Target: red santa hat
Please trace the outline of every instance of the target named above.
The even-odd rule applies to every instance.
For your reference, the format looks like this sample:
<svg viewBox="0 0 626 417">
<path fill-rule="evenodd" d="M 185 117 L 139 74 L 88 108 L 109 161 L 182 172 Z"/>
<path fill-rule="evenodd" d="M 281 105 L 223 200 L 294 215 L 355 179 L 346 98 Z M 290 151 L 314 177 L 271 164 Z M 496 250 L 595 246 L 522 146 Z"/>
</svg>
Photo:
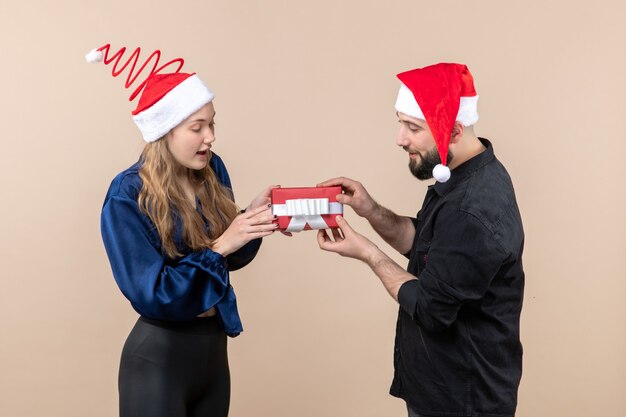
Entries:
<svg viewBox="0 0 626 417">
<path fill-rule="evenodd" d="M 440 182 L 446 182 L 450 177 L 450 169 L 446 166 L 450 137 L 456 121 L 468 127 L 474 124 L 478 121 L 477 103 L 478 99 L 473 82 L 473 78 L 466 65 L 451 63 L 440 63 L 433 65 L 404 72 L 397 75 L 401 83 L 395 106 L 398 112 L 426 121 L 431 131 L 437 147 L 441 161 L 433 170 L 433 177 Z"/>
<path fill-rule="evenodd" d="M 141 49 L 137 47 L 120 69 L 117 68 L 126 50 L 125 46 L 109 58 L 110 44 L 91 50 L 85 57 L 89 63 L 103 62 L 107 65 L 115 61 L 111 74 L 115 77 L 122 73 L 132 61 L 132 66 L 128 74 L 125 88 L 129 88 L 138 78 L 150 62 L 155 58 L 152 68 L 145 80 L 134 90 L 129 99 L 131 101 L 141 92 L 136 109 L 132 111 L 133 119 L 139 128 L 145 141 L 152 142 L 162 137 L 188 117 L 206 104 L 213 100 L 214 95 L 195 73 L 184 73 L 180 72 L 184 63 L 183 58 L 176 58 L 158 67 L 161 51 L 155 50 L 135 73 Z M 173 73 L 161 73 L 164 69 L 173 64 L 179 64 Z"/>
</svg>

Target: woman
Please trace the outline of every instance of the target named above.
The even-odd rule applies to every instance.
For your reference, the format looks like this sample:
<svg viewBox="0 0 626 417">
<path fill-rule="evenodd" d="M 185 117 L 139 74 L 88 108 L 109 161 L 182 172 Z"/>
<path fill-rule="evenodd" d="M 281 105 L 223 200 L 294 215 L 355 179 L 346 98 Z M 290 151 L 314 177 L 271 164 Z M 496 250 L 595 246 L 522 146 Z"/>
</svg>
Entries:
<svg viewBox="0 0 626 417">
<path fill-rule="evenodd" d="M 134 117 L 147 143 L 138 162 L 115 177 L 107 193 L 102 211 L 101 226 L 102 236 L 116 282 L 140 316 L 125 343 L 122 354 L 119 375 L 120 416 L 227 416 L 229 407 L 230 383 L 225 337 L 238 335 L 242 330 L 233 290 L 229 282 L 229 272 L 247 265 L 256 255 L 263 237 L 272 234 L 276 228 L 269 207 L 269 186 L 241 213 L 233 200 L 229 176 L 223 162 L 211 149 L 215 141 L 215 113 L 213 95 L 194 73 L 151 74 L 146 81 Z"/>
</svg>

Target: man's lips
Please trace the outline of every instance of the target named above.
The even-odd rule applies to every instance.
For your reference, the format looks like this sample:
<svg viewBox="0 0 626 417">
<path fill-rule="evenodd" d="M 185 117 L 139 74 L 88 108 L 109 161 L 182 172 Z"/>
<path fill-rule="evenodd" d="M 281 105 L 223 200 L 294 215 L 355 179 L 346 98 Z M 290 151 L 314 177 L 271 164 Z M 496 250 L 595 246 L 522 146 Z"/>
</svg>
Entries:
<svg viewBox="0 0 626 417">
<path fill-rule="evenodd" d="M 410 160 L 411 159 L 414 159 L 421 158 L 421 154 L 420 154 L 417 152 L 412 152 L 408 150 L 405 149 L 409 155 Z"/>
</svg>

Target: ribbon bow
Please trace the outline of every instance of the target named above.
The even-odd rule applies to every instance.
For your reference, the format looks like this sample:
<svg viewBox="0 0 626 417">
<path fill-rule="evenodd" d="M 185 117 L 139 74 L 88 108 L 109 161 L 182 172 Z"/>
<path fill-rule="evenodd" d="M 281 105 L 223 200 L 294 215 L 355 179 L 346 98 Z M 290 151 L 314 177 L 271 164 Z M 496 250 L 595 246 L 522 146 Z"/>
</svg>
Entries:
<svg viewBox="0 0 626 417">
<path fill-rule="evenodd" d="M 273 214 L 279 216 L 291 216 L 290 223 L 285 231 L 290 232 L 299 232 L 303 230 L 307 224 L 313 229 L 324 229 L 329 227 L 321 216 L 331 214 L 342 214 L 342 205 L 337 202 L 329 202 L 329 198 L 319 198 L 317 199 L 298 199 L 286 200 L 284 204 L 277 204 L 273 205 Z"/>
</svg>

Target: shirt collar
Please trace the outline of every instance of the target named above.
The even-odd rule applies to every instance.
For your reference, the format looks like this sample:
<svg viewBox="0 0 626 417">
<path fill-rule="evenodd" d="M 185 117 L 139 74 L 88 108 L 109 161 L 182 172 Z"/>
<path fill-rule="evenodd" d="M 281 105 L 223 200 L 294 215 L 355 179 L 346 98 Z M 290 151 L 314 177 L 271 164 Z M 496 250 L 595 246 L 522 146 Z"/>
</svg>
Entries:
<svg viewBox="0 0 626 417">
<path fill-rule="evenodd" d="M 477 170 L 483 167 L 495 159 L 492 143 L 487 139 L 483 138 L 479 138 L 486 149 L 479 154 L 468 160 L 451 171 L 450 179 L 444 183 L 438 182 L 428 188 L 431 188 L 441 196 L 445 195 L 467 177 Z"/>
</svg>

